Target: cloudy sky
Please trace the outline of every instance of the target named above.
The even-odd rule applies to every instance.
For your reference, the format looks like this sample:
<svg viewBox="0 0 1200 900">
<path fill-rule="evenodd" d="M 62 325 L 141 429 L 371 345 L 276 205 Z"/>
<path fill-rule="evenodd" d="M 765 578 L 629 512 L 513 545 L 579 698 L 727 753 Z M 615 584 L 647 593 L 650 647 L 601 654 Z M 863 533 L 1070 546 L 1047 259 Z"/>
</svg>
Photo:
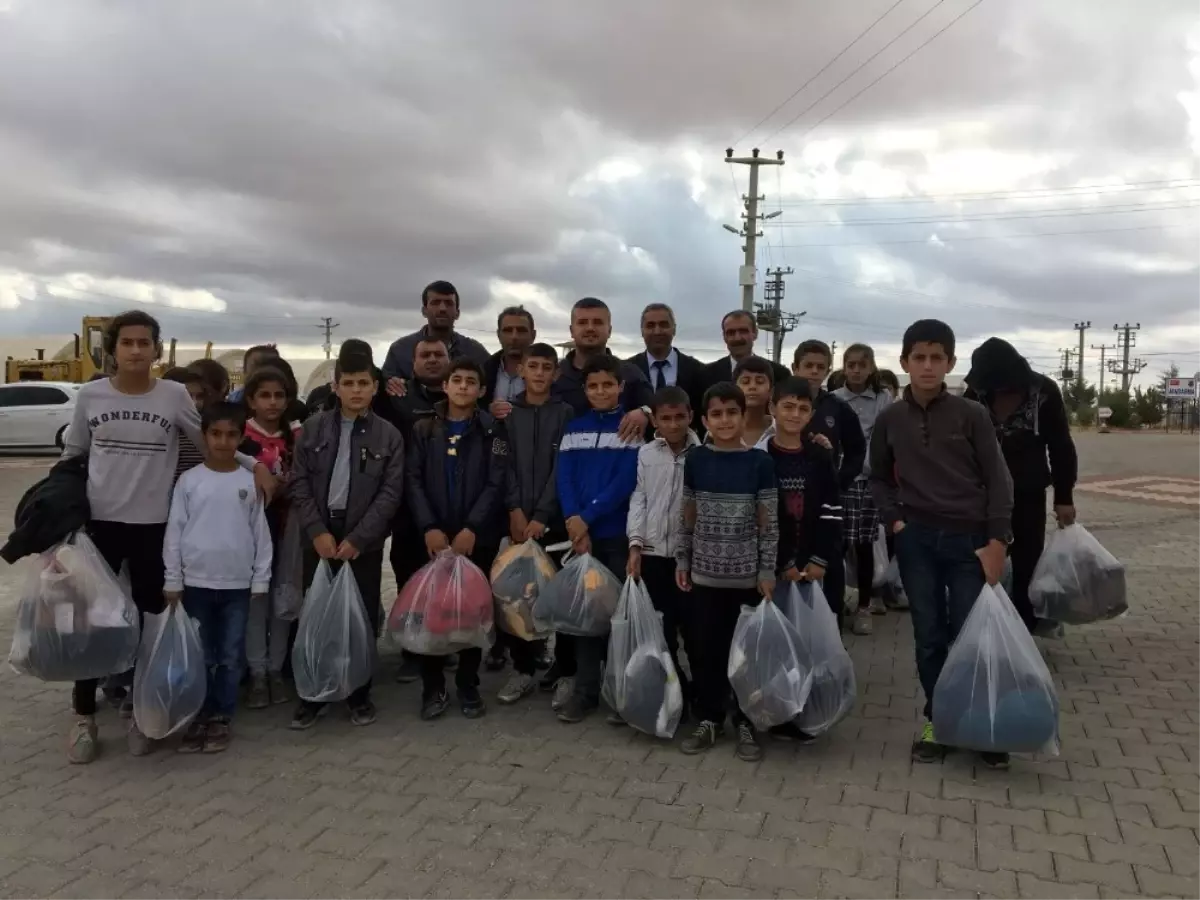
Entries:
<svg viewBox="0 0 1200 900">
<path fill-rule="evenodd" d="M 985 335 L 1005 334 L 1043 370 L 1076 338 L 1073 322 L 1092 320 L 1088 343 L 1113 343 L 1113 322 L 1141 321 L 1137 347 L 1155 372 L 1173 358 L 1188 372 L 1200 367 L 1200 164 L 1200 18 L 1193 0 L 854 0 L 758 0 L 752 4 L 664 0 L 445 2 L 274 0 L 112 4 L 79 0 L 0 0 L 0 328 L 4 335 L 70 333 L 80 316 L 154 304 L 170 336 L 231 347 L 275 339 L 294 355 L 318 355 L 322 315 L 341 323 L 336 335 L 385 342 L 420 325 L 419 288 L 437 277 L 455 281 L 463 299 L 462 329 L 487 338 L 501 306 L 521 301 L 535 312 L 543 338 L 564 339 L 569 305 L 583 294 L 604 297 L 614 309 L 617 350 L 635 350 L 638 312 L 647 301 L 664 300 L 680 311 L 679 346 L 710 358 L 720 353 L 719 317 L 739 304 L 740 241 L 720 226 L 738 221 L 747 172 L 724 163 L 724 148 L 784 150 L 786 166 L 762 169 L 766 210 L 779 210 L 759 244 L 758 267 L 793 266 L 784 306 L 808 313 L 795 336 L 874 343 L 883 358 L 894 358 L 903 326 L 923 315 L 946 318 L 961 335 L 964 354 Z"/>
</svg>

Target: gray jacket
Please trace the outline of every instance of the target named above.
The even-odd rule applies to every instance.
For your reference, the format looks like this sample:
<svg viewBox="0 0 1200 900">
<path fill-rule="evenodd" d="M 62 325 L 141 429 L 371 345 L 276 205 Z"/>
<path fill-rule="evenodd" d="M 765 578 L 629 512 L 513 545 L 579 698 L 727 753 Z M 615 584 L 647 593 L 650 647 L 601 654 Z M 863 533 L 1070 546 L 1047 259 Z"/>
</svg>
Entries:
<svg viewBox="0 0 1200 900">
<path fill-rule="evenodd" d="M 407 380 L 413 378 L 413 368 L 414 356 L 417 345 L 427 338 L 428 325 L 413 333 L 402 337 L 390 344 L 382 369 L 384 380 L 393 377 L 399 377 Z M 449 355 L 452 360 L 460 356 L 472 359 L 480 365 L 486 367 L 489 361 L 491 354 L 484 346 L 474 339 L 458 333 L 453 333 L 448 348 Z"/>
<path fill-rule="evenodd" d="M 879 414 L 893 402 L 890 392 L 881 388 L 877 390 L 868 387 L 860 393 L 855 393 L 845 386 L 831 392 L 834 396 L 846 402 L 857 415 L 864 438 L 869 448 L 873 429 Z M 869 458 L 864 460 L 863 470 L 855 481 L 864 482 L 870 474 Z"/>
<path fill-rule="evenodd" d="M 631 497 L 626 529 L 630 548 L 639 546 L 646 555 L 673 559 L 679 544 L 679 526 L 681 519 L 684 461 L 691 449 L 701 444 L 696 434 L 689 430 L 684 450 L 677 456 L 662 437 L 656 437 L 638 450 L 636 487 Z"/>
<path fill-rule="evenodd" d="M 404 446 L 399 430 L 369 411 L 355 423 L 351 436 L 351 461 L 349 496 L 346 511 L 346 539 L 361 552 L 370 552 L 382 549 L 401 501 L 404 482 Z M 340 410 L 320 412 L 306 421 L 296 443 L 288 487 L 288 494 L 309 542 L 329 531 L 328 492 L 341 434 Z"/>
<path fill-rule="evenodd" d="M 556 477 L 559 444 L 567 423 L 575 416 L 572 408 L 565 402 L 550 400 L 539 406 L 527 405 L 523 392 L 515 399 L 512 409 L 504 422 L 508 440 L 509 462 L 506 507 L 508 511 L 520 509 L 530 521 L 537 521 L 552 530 L 561 531 L 562 515 L 558 500 Z"/>
</svg>

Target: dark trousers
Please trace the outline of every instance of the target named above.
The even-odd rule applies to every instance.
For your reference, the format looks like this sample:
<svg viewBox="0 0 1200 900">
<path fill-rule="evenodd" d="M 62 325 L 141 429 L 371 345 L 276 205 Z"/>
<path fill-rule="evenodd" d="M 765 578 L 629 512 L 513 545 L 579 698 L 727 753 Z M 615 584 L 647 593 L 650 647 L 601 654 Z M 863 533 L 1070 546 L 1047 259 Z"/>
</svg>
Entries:
<svg viewBox="0 0 1200 900">
<path fill-rule="evenodd" d="M 422 696 L 427 700 L 442 693 L 445 689 L 445 671 L 446 657 L 412 654 L 419 662 L 423 687 Z M 482 660 L 483 650 L 477 647 L 472 647 L 458 652 L 458 667 L 455 673 L 456 688 L 460 693 L 464 690 L 476 690 L 479 685 L 479 671 Z M 484 547 L 477 546 L 468 558 L 488 576 L 498 552 L 498 545 L 489 545 Z"/>
<path fill-rule="evenodd" d="M 410 515 L 406 509 L 400 509 L 394 524 L 389 555 L 389 560 L 395 579 L 398 592 L 402 590 L 409 579 L 430 560 L 423 536 L 418 534 L 414 525 L 408 520 Z M 416 660 L 416 655 L 404 649 L 401 654 L 405 660 Z"/>
<path fill-rule="evenodd" d="M 822 583 L 823 591 L 830 606 L 836 617 L 840 628 L 845 612 L 845 544 L 840 536 L 837 541 L 833 557 L 826 569 Z M 866 582 L 868 586 L 867 595 L 869 600 L 869 587 L 872 580 L 869 576 Z M 866 558 L 871 559 L 869 552 Z"/>
<path fill-rule="evenodd" d="M 101 521 L 92 521 L 88 527 L 88 534 L 99 552 L 114 574 L 119 573 L 123 563 L 127 563 L 132 597 L 140 615 L 161 613 L 165 607 L 163 592 L 165 575 L 162 550 L 166 527 L 165 523 L 141 524 Z M 80 715 L 95 715 L 97 678 L 75 682 L 73 693 L 74 711 Z"/>
<path fill-rule="evenodd" d="M 925 695 L 924 716 L 931 718 L 934 690 L 949 650 L 985 584 L 984 572 L 976 551 L 987 543 L 986 535 L 946 531 L 910 521 L 896 537 L 896 553 L 902 582 L 908 597 L 913 628 L 918 675 Z"/>
<path fill-rule="evenodd" d="M 1039 493 L 1015 493 L 1012 517 L 1012 542 L 1008 549 L 1012 564 L 1012 586 L 1010 598 L 1028 629 L 1033 633 L 1037 621 L 1029 595 L 1029 589 L 1037 563 L 1043 552 L 1046 539 L 1046 498 L 1044 491 Z"/>
<path fill-rule="evenodd" d="M 858 586 L 857 610 L 863 610 L 868 608 L 871 600 L 874 577 L 874 542 L 870 543 L 858 543 L 854 545 L 854 558 L 856 582 Z M 828 571 L 822 584 L 828 584 Z"/>
<path fill-rule="evenodd" d="M 674 559 L 643 554 L 641 570 L 642 579 L 655 609 L 661 614 L 663 631 L 670 656 L 676 670 L 685 702 L 690 702 L 692 686 L 680 664 L 678 652 L 681 639 L 690 665 L 693 665 L 693 641 L 686 629 L 684 609 L 690 598 L 678 588 L 675 578 L 676 565 Z"/>
<path fill-rule="evenodd" d="M 544 640 L 527 641 L 502 631 L 497 631 L 496 641 L 492 649 L 493 654 L 502 658 L 505 648 L 510 652 L 514 670 L 519 674 L 533 676 L 536 672 L 536 660 L 543 651 L 545 644 Z"/>
<path fill-rule="evenodd" d="M 607 656 L 608 634 L 598 636 L 573 636 L 571 640 L 576 658 L 575 693 L 587 706 L 595 706 L 599 704 L 602 685 L 603 669 Z M 609 569 L 619 581 L 624 581 L 628 560 L 628 540 L 624 535 L 611 538 L 592 539 L 592 556 Z"/>
<path fill-rule="evenodd" d="M 728 663 L 732 639 L 742 606 L 757 606 L 762 596 L 756 589 L 731 589 L 695 585 L 687 599 L 686 632 L 692 640 L 687 649 L 692 670 L 692 712 L 696 720 L 724 724 L 727 714 L 731 713 L 735 726 L 746 720 L 736 702 L 728 677 Z"/>
<path fill-rule="evenodd" d="M 373 551 L 361 553 L 349 563 L 363 602 L 364 609 L 373 631 L 377 635 L 379 631 L 382 610 L 381 603 L 383 552 L 381 548 Z M 304 583 L 310 586 L 320 560 L 310 544 L 306 549 L 304 557 Z M 358 688 L 346 699 L 350 707 L 360 706 L 369 700 L 372 681 Z M 333 516 L 328 523 L 330 532 L 339 544 L 346 536 L 346 523 L 343 517 Z M 345 562 L 330 560 L 331 573 L 336 576 Z M 302 704 L 317 706 L 324 705 L 317 702 L 301 700 Z"/>
</svg>

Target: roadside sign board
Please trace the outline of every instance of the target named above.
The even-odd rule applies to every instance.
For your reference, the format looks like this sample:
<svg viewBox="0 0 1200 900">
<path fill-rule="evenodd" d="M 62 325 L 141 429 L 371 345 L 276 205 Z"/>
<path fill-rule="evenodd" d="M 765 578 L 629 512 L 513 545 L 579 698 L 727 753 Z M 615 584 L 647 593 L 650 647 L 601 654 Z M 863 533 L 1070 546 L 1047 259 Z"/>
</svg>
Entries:
<svg viewBox="0 0 1200 900">
<path fill-rule="evenodd" d="M 1195 399 L 1197 395 L 1196 392 L 1196 386 L 1197 382 L 1195 378 L 1169 378 L 1166 384 L 1165 397 L 1169 399 Z"/>
</svg>

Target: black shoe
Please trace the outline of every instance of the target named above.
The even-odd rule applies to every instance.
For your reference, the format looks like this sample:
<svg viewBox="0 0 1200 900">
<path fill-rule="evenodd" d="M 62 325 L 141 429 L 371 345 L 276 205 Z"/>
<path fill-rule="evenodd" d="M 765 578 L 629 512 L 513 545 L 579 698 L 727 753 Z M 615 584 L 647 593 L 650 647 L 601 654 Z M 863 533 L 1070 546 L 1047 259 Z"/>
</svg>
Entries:
<svg viewBox="0 0 1200 900">
<path fill-rule="evenodd" d="M 420 718 L 425 721 L 436 719 L 445 713 L 449 705 L 448 694 L 444 689 L 435 695 L 423 699 L 420 714 Z"/>
<path fill-rule="evenodd" d="M 724 733 L 723 725 L 710 721 L 705 720 L 700 722 L 690 735 L 680 745 L 681 752 L 687 755 L 696 755 L 712 748 Z"/>
<path fill-rule="evenodd" d="M 748 762 L 758 762 L 764 757 L 764 750 L 753 727 L 747 722 L 741 722 L 738 726 L 738 737 L 735 753 L 738 759 Z"/>
<path fill-rule="evenodd" d="M 377 718 L 377 711 L 375 706 L 371 700 L 367 699 L 363 703 L 350 707 L 350 719 L 352 724 L 356 726 L 366 726 L 375 722 Z"/>
<path fill-rule="evenodd" d="M 420 664 L 416 659 L 404 657 L 395 677 L 396 682 L 402 684 L 413 683 L 419 680 L 421 676 Z"/>
<path fill-rule="evenodd" d="M 489 653 L 485 659 L 485 670 L 491 672 L 498 672 L 503 670 L 507 665 L 507 659 L 501 651 L 500 653 Z"/>
<path fill-rule="evenodd" d="M 539 691 L 547 693 L 551 693 L 554 691 L 558 681 L 562 674 L 557 662 L 552 662 L 546 672 L 542 677 L 539 683 Z"/>
<path fill-rule="evenodd" d="M 486 712 L 486 706 L 477 688 L 460 688 L 457 692 L 462 714 L 467 718 L 473 719 L 483 717 Z"/>
<path fill-rule="evenodd" d="M 325 713 L 327 707 L 323 704 L 315 704 L 303 701 L 297 708 L 290 725 L 291 730 L 306 730 L 314 726 L 319 718 Z"/>
<path fill-rule="evenodd" d="M 1010 757 L 1009 753 L 1003 752 L 981 752 L 980 757 L 982 762 L 987 768 L 995 770 L 1008 770 L 1010 766 Z"/>
<path fill-rule="evenodd" d="M 574 724 L 581 722 L 599 707 L 598 702 L 588 702 L 577 694 L 571 696 L 557 712 L 558 719 L 563 723 Z"/>
<path fill-rule="evenodd" d="M 774 739 L 785 741 L 793 741 L 803 744 L 808 744 L 814 742 L 818 737 L 807 733 L 798 728 L 794 722 L 789 722 L 782 725 L 773 727 L 769 729 L 769 733 Z"/>
</svg>

